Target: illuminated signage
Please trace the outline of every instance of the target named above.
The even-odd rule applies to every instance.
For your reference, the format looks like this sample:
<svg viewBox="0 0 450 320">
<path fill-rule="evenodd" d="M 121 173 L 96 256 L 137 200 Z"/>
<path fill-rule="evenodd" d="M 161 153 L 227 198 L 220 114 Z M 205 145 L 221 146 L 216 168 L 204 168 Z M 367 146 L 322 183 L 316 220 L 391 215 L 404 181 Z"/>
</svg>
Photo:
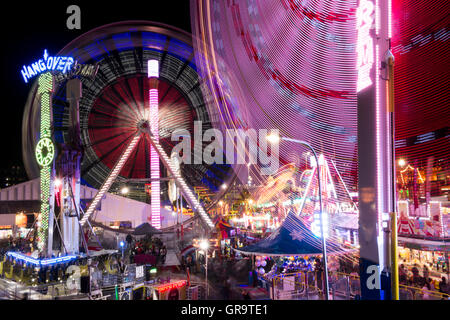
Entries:
<svg viewBox="0 0 450 320">
<path fill-rule="evenodd" d="M 209 245 L 213 247 L 215 247 L 219 246 L 219 242 L 218 239 L 209 239 Z M 203 240 L 197 239 L 193 239 L 193 247 L 200 248 L 200 242 Z"/>
<path fill-rule="evenodd" d="M 372 27 L 374 20 L 374 12 L 375 10 L 374 5 L 371 1 L 365 0 L 360 0 L 358 8 L 356 12 L 356 27 L 358 32 L 356 49 L 357 55 L 357 64 L 356 66 L 358 71 L 357 88 L 357 92 L 358 92 L 366 88 L 372 84 L 372 80 L 370 77 L 370 71 L 374 63 L 373 39 L 370 34 L 370 30 Z"/>
<path fill-rule="evenodd" d="M 168 290 L 174 289 L 175 288 L 179 288 L 184 286 L 188 283 L 184 280 L 183 280 L 176 282 L 165 285 L 163 285 L 155 288 L 160 292 L 164 292 Z"/>
<path fill-rule="evenodd" d="M 44 54 L 42 59 L 40 59 L 33 63 L 27 66 L 24 65 L 21 71 L 25 83 L 28 83 L 28 80 L 36 75 L 50 71 L 58 71 L 62 73 L 65 73 L 70 70 L 75 60 L 71 57 L 59 56 L 49 56 L 46 49 L 44 50 Z"/>
<path fill-rule="evenodd" d="M 79 65 L 77 61 L 75 61 L 72 68 L 66 72 L 64 73 L 59 73 L 54 75 L 54 78 L 56 82 L 60 82 L 68 79 L 73 78 L 80 76 L 85 78 L 87 77 L 94 78 L 99 68 L 98 64 L 94 65 L 84 64 L 80 64 Z"/>
</svg>

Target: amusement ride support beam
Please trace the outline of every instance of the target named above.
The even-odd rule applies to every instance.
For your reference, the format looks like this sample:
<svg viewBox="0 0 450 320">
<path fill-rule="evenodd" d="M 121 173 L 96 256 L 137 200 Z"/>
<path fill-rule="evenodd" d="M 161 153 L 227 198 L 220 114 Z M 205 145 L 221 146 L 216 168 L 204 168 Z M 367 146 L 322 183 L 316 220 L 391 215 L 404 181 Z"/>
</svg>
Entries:
<svg viewBox="0 0 450 320">
<path fill-rule="evenodd" d="M 41 202 L 40 211 L 40 224 L 38 230 L 38 246 L 39 250 L 47 255 L 51 255 L 52 251 L 53 231 L 53 207 L 52 203 L 54 198 L 54 188 L 52 176 L 52 167 L 55 150 L 54 144 L 51 140 L 52 110 L 52 95 L 54 88 L 54 82 L 53 75 L 49 72 L 39 75 L 37 94 L 38 92 L 40 103 L 40 139 L 36 147 L 36 159 L 40 167 L 40 198 Z"/>
<path fill-rule="evenodd" d="M 358 209 L 352 198 L 348 189 L 345 183 L 345 182 L 342 177 L 333 160 L 331 158 L 330 160 L 337 174 L 343 185 L 346 192 L 350 199 L 352 204 L 353 204 L 353 208 L 356 210 L 358 210 Z"/>
<path fill-rule="evenodd" d="M 133 182 L 144 182 L 161 181 L 169 181 L 173 179 L 172 175 L 167 177 L 153 178 L 132 178 L 120 180 L 124 183 Z"/>
<path fill-rule="evenodd" d="M 388 70 L 386 60 L 390 50 L 391 26 L 391 0 L 358 0 L 355 20 L 357 33 L 355 50 L 357 75 L 357 88 L 356 93 L 357 109 L 358 169 L 359 229 L 358 233 L 359 239 L 361 300 L 391 300 L 392 294 L 391 275 L 392 277 L 391 260 L 391 230 L 389 213 L 395 211 L 395 186 L 393 182 L 395 178 L 392 169 L 393 146 L 392 146 L 389 108 L 386 97 L 387 93 Z"/>
<path fill-rule="evenodd" d="M 118 161 L 113 168 L 110 174 L 97 193 L 90 204 L 84 215 L 80 221 L 80 225 L 83 226 L 87 223 L 87 221 L 94 211 L 102 198 L 107 191 L 108 191 L 112 184 L 119 174 L 124 165 L 125 164 L 141 136 L 140 132 L 138 130 L 135 135 L 124 151 L 121 155 Z"/>
<path fill-rule="evenodd" d="M 182 194 L 193 211 L 197 211 L 200 216 L 211 230 L 214 228 L 214 224 L 191 190 L 189 188 L 184 180 L 182 179 L 181 174 L 176 172 L 176 170 L 171 161 L 158 141 L 154 138 L 149 128 L 147 128 L 147 133 L 148 133 L 151 144 L 155 149 L 158 153 L 159 157 L 164 165 L 168 170 L 170 174 L 174 179 Z"/>
<path fill-rule="evenodd" d="M 314 169 L 311 169 L 311 176 L 307 184 L 304 194 L 302 198 L 300 207 L 299 212 L 299 214 L 301 214 L 303 210 L 306 200 L 306 196 L 309 192 L 310 188 L 315 172 L 316 168 L 312 168 Z"/>
<path fill-rule="evenodd" d="M 160 183 L 159 179 L 160 177 L 160 164 L 158 154 L 153 145 L 150 145 L 150 175 L 152 180 L 151 183 L 151 225 L 157 229 L 161 229 L 161 206 Z M 159 66 L 159 60 L 148 60 L 148 71 L 149 93 L 149 124 L 155 140 L 159 142 L 159 115 L 158 110 L 159 106 L 158 99 L 158 88 Z"/>
</svg>

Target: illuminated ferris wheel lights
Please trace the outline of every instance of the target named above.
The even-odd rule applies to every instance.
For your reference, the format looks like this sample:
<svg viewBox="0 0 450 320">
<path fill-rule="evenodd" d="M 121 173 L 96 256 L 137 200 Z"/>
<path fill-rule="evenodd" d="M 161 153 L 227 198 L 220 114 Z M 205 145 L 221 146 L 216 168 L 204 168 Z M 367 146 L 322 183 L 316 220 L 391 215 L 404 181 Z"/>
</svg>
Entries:
<svg viewBox="0 0 450 320">
<path fill-rule="evenodd" d="M 159 77 L 159 61 L 157 60 L 148 60 L 148 76 L 149 78 L 154 77 Z"/>
<path fill-rule="evenodd" d="M 119 173 L 127 159 L 139 140 L 140 135 L 135 135 L 125 151 L 121 156 L 121 157 L 115 166 L 110 175 L 107 179 L 102 187 L 101 187 L 99 192 L 95 195 L 94 199 L 83 217 L 80 221 L 80 224 L 83 226 L 89 218 L 96 208 L 100 200 L 109 189 Z"/>
<path fill-rule="evenodd" d="M 129 193 L 129 188 L 127 187 L 123 187 L 121 190 L 121 194 L 125 195 Z"/>
<path fill-rule="evenodd" d="M 406 165 L 406 161 L 404 159 L 400 159 L 398 160 L 398 164 L 400 167 L 404 167 Z"/>
<path fill-rule="evenodd" d="M 227 184 L 222 184 L 221 187 L 222 189 L 226 189 L 227 188 Z"/>
<path fill-rule="evenodd" d="M 55 187 L 57 187 L 61 186 L 62 182 L 63 181 L 59 178 L 56 178 L 54 182 Z"/>
</svg>

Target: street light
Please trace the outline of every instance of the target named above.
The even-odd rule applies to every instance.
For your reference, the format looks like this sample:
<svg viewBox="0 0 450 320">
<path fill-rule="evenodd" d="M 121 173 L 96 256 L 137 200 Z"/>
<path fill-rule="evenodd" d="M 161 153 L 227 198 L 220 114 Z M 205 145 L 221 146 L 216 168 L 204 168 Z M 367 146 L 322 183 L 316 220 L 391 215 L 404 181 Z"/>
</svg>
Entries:
<svg viewBox="0 0 450 320">
<path fill-rule="evenodd" d="M 199 245 L 200 249 L 204 251 L 205 255 L 205 281 L 206 293 L 206 297 L 207 299 L 209 295 L 208 278 L 208 255 L 209 241 L 205 239 L 204 239 L 200 241 Z"/>
<path fill-rule="evenodd" d="M 54 182 L 55 187 L 57 187 L 61 186 L 62 182 L 63 181 L 59 178 L 56 178 Z"/>
<path fill-rule="evenodd" d="M 266 136 L 266 140 L 273 144 L 277 143 L 281 140 L 288 141 L 303 145 L 310 149 L 314 156 L 317 169 L 317 173 L 319 193 L 320 218 L 322 245 L 323 256 L 324 262 L 324 279 L 325 281 L 324 286 L 325 296 L 327 301 L 329 298 L 328 293 L 329 295 L 328 288 L 329 287 L 328 280 L 327 255 L 326 252 L 326 240 L 324 232 L 324 221 L 323 214 L 322 195 L 322 191 L 320 175 L 320 169 L 319 160 L 317 155 L 313 147 L 308 143 L 304 141 L 285 137 L 281 137 L 277 134 L 271 134 Z"/>
<path fill-rule="evenodd" d="M 122 241 L 120 241 L 119 245 L 120 245 L 122 252 L 122 260 L 124 257 L 124 249 L 125 243 L 122 239 Z"/>
</svg>

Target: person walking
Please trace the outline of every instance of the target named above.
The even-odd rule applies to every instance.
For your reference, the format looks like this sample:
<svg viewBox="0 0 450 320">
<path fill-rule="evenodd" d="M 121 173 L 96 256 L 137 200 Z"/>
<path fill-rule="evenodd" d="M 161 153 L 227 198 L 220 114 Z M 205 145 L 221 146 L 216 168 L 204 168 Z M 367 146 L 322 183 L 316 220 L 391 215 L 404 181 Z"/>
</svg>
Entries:
<svg viewBox="0 0 450 320">
<path fill-rule="evenodd" d="M 402 284 L 407 284 L 407 272 L 404 265 L 405 264 L 401 264 L 399 270 L 399 283 Z"/>
<path fill-rule="evenodd" d="M 424 286 L 422 288 L 423 300 L 429 300 L 430 298 L 430 294 L 432 294 L 431 287 L 430 283 L 428 279 L 426 279 Z"/>
<path fill-rule="evenodd" d="M 423 275 L 424 279 L 429 279 L 429 270 L 425 264 L 423 267 Z"/>
<path fill-rule="evenodd" d="M 419 274 L 419 269 L 417 268 L 417 264 L 414 264 L 413 268 L 411 270 L 413 275 L 412 276 L 412 284 L 417 287 L 418 286 L 420 285 L 421 279 L 421 278 Z"/>
<path fill-rule="evenodd" d="M 447 283 L 447 280 L 445 276 L 442 276 L 441 280 L 439 284 L 439 292 L 443 294 L 449 294 L 449 287 Z"/>
<path fill-rule="evenodd" d="M 322 277 L 323 269 L 321 261 L 319 258 L 316 258 L 315 263 L 315 270 L 317 282 L 316 283 L 318 289 L 323 290 L 323 282 Z"/>
<path fill-rule="evenodd" d="M 133 236 L 132 238 L 131 234 L 128 234 L 126 237 L 126 242 L 128 243 L 128 247 L 132 248 L 131 247 L 133 240 Z"/>
</svg>

